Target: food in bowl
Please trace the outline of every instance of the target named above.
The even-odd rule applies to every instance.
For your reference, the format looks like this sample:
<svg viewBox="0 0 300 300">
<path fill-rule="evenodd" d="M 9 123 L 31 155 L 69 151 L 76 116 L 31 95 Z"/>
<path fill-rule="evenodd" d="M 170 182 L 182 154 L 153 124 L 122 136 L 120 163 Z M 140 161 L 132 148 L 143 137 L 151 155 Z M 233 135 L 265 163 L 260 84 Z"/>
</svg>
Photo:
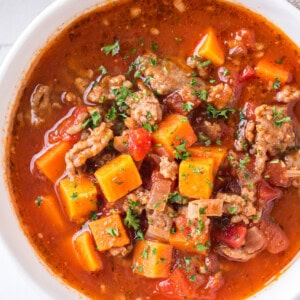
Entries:
<svg viewBox="0 0 300 300">
<path fill-rule="evenodd" d="M 210 1 L 175 1 L 157 3 L 141 1 L 130 2 L 91 12 L 74 22 L 46 47 L 26 77 L 24 90 L 20 92 L 16 114 L 12 121 L 13 131 L 9 167 L 12 195 L 23 229 L 42 258 L 55 273 L 80 292 L 92 298 L 107 299 L 242 299 L 255 293 L 282 270 L 297 254 L 300 244 L 298 238 L 300 231 L 298 120 L 299 78 L 298 48 L 279 30 L 254 13 L 229 3 Z"/>
</svg>

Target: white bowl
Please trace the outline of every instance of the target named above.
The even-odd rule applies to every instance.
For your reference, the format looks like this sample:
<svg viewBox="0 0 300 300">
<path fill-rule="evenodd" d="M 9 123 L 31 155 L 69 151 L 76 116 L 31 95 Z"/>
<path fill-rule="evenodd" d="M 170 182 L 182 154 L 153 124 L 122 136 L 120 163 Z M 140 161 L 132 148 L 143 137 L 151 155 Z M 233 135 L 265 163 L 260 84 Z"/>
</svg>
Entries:
<svg viewBox="0 0 300 300">
<path fill-rule="evenodd" d="M 79 293 L 68 287 L 50 273 L 34 252 L 32 247 L 24 235 L 9 199 L 10 198 L 6 182 L 6 176 L 5 172 L 6 164 L 5 151 L 7 140 L 7 134 L 10 134 L 9 120 L 14 108 L 14 101 L 21 83 L 36 55 L 46 44 L 48 39 L 59 32 L 62 27 L 68 24 L 83 12 L 91 9 L 96 5 L 105 5 L 110 0 L 57 0 L 36 18 L 20 37 L 2 65 L 0 72 L 0 93 L 1 97 L 0 106 L 0 137 L 3 142 L 3 146 L 0 150 L 1 160 L 3 165 L 0 171 L 0 193 L 1 197 L 0 220 L 0 299 L 73 299 L 82 298 Z M 284 0 L 274 0 L 270 1 L 260 0 L 231 0 L 232 2 L 239 3 L 263 15 L 279 27 L 299 46 L 300 42 L 299 28 L 300 20 L 300 12 Z M 253 299 L 270 299 L 274 300 L 291 299 L 300 299 L 300 260 L 298 255 L 291 267 L 277 280 L 256 295 Z M 8 269 L 2 268 L 4 264 Z"/>
</svg>

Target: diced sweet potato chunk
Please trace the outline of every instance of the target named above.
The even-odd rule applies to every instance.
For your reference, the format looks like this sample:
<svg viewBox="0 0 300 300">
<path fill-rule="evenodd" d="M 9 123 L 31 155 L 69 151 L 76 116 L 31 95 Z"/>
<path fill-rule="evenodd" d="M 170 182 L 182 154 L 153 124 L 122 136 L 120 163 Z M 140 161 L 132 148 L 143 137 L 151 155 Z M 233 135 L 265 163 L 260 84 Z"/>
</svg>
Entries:
<svg viewBox="0 0 300 300">
<path fill-rule="evenodd" d="M 190 158 L 181 162 L 179 168 L 179 191 L 182 196 L 186 196 L 190 198 L 200 198 L 209 199 L 211 195 L 213 188 L 213 184 L 214 178 L 213 174 L 214 164 L 214 160 L 210 158 Z"/>
<path fill-rule="evenodd" d="M 144 241 L 138 241 L 134 249 L 133 264 L 132 268 L 134 273 L 150 278 L 164 278 L 169 277 L 172 258 L 173 247 L 170 245 L 152 241 L 146 240 Z"/>
<path fill-rule="evenodd" d="M 197 48 L 198 51 L 197 55 L 201 56 L 207 59 L 212 61 L 216 66 L 219 66 L 223 64 L 225 59 L 225 54 L 220 42 L 219 42 L 215 32 L 212 28 L 209 28 L 206 34 L 200 42 L 200 43 Z"/>
<path fill-rule="evenodd" d="M 227 149 L 226 148 L 216 147 L 210 146 L 212 147 L 200 146 L 193 146 L 195 147 L 188 148 L 188 152 L 190 152 L 192 156 L 192 157 L 205 158 L 210 158 L 214 159 L 214 166 L 213 170 L 215 176 L 220 166 L 222 164 L 227 153 Z"/>
<path fill-rule="evenodd" d="M 66 178 L 60 181 L 59 186 L 59 191 L 64 209 L 70 220 L 75 222 L 80 223 L 84 222 L 91 212 L 97 210 L 97 192 L 96 187 L 92 181 L 85 177 L 81 177 L 71 181 L 70 179 Z"/>
<path fill-rule="evenodd" d="M 65 218 L 63 214 L 57 198 L 51 195 L 41 196 L 41 203 L 39 207 L 40 211 L 40 212 L 47 221 L 49 225 L 47 226 L 52 227 L 53 227 L 61 232 L 62 232 L 66 229 L 67 223 L 68 222 Z"/>
<path fill-rule="evenodd" d="M 273 62 L 268 61 L 263 58 L 257 64 L 255 71 L 257 76 L 258 76 L 264 80 L 273 82 L 275 90 L 279 88 L 283 85 L 290 79 L 291 75 L 290 71 L 285 69 L 280 65 L 276 64 Z"/>
<path fill-rule="evenodd" d="M 84 231 L 86 232 L 81 233 L 75 237 L 74 242 L 74 247 L 78 258 L 85 270 L 93 272 L 94 271 L 102 270 L 103 269 L 103 265 L 102 261 L 98 252 L 96 251 L 94 242 L 91 235 L 88 231 Z"/>
<path fill-rule="evenodd" d="M 188 222 L 187 217 L 179 216 L 175 222 L 176 225 L 175 232 L 172 232 L 169 237 L 169 243 L 175 248 L 180 250 L 185 251 L 193 252 L 199 254 L 205 254 L 208 248 L 207 244 L 209 241 L 209 219 L 205 218 L 206 217 L 191 221 L 190 219 Z"/>
<path fill-rule="evenodd" d="M 139 187 L 142 183 L 141 177 L 133 160 L 130 155 L 124 154 L 117 157 L 97 170 L 95 173 L 95 177 L 96 177 L 100 185 L 100 187 L 104 195 L 109 202 L 113 202 L 119 199 L 127 194 L 131 191 Z"/>
<path fill-rule="evenodd" d="M 130 243 L 130 240 L 124 226 L 119 214 L 115 214 L 108 216 L 95 221 L 90 222 L 89 225 L 93 236 L 96 242 L 98 252 L 99 251 L 105 251 L 110 249 L 114 247 L 121 247 L 126 245 Z"/>
<path fill-rule="evenodd" d="M 71 144 L 68 142 L 63 141 L 57 144 L 48 150 L 36 160 L 36 165 L 39 170 L 51 181 L 54 183 L 63 173 L 65 169 L 66 166 L 65 161 L 65 155 L 67 151 L 71 148 Z"/>
<path fill-rule="evenodd" d="M 181 150 L 177 148 L 179 145 L 183 145 L 186 149 L 192 145 L 197 141 L 197 137 L 194 132 L 188 120 L 185 116 L 174 114 L 166 116 L 163 121 L 159 123 L 158 130 L 154 133 L 153 137 L 154 141 L 157 145 L 161 145 L 168 153 L 172 157 L 176 158 L 176 151 L 181 153 Z"/>
</svg>

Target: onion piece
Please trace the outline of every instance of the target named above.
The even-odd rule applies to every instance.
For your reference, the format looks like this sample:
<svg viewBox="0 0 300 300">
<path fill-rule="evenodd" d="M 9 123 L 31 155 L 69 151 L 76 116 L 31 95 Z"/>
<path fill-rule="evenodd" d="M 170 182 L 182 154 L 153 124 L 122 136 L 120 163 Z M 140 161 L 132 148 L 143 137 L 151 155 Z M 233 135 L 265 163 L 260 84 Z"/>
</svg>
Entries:
<svg viewBox="0 0 300 300">
<path fill-rule="evenodd" d="M 182 0 L 174 0 L 173 3 L 173 4 L 178 11 L 182 13 L 186 11 L 186 7 Z"/>
<path fill-rule="evenodd" d="M 154 182 L 151 188 L 149 201 L 146 208 L 156 210 L 162 212 L 164 211 L 167 203 L 168 196 L 171 190 L 172 181 L 171 181 L 167 179 L 162 179 Z"/>
<path fill-rule="evenodd" d="M 147 239 L 157 240 L 160 241 L 167 242 L 169 241 L 170 231 L 171 230 L 166 231 L 165 229 L 161 228 L 155 226 L 150 224 L 146 232 L 145 237 Z"/>
<path fill-rule="evenodd" d="M 290 169 L 292 170 L 287 170 L 286 172 L 286 176 L 290 178 L 295 178 L 300 177 L 300 170 L 294 170 Z"/>
<path fill-rule="evenodd" d="M 188 219 L 193 219 L 201 217 L 210 216 L 222 216 L 223 210 L 223 205 L 224 201 L 221 199 L 198 199 L 200 200 L 196 200 L 189 202 L 188 207 L 188 211 L 187 216 L 188 214 Z"/>
</svg>

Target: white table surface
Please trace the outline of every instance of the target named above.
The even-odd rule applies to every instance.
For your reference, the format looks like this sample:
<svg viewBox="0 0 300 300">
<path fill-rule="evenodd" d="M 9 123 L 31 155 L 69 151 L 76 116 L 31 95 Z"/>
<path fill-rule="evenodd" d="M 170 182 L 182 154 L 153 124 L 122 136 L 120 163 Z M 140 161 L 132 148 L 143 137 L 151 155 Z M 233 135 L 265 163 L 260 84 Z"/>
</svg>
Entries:
<svg viewBox="0 0 300 300">
<path fill-rule="evenodd" d="M 55 0 L 0 0 L 0 65 L 14 42 L 26 27 L 41 11 Z M 5 252 L 6 254 L 6 249 L 0 242 L 0 299 L 5 300 L 11 300 L 20 299 L 18 291 L 22 291 L 23 299 L 35 300 L 36 299 L 43 300 L 38 297 L 36 291 L 31 289 L 31 287 L 26 285 L 18 275 L 12 270 L 16 270 L 16 266 L 14 262 L 6 259 Z M 289 1 L 299 8 L 300 8 L 300 0 L 291 0 Z M 16 284 L 9 287 L 4 283 L 11 282 Z"/>
</svg>

